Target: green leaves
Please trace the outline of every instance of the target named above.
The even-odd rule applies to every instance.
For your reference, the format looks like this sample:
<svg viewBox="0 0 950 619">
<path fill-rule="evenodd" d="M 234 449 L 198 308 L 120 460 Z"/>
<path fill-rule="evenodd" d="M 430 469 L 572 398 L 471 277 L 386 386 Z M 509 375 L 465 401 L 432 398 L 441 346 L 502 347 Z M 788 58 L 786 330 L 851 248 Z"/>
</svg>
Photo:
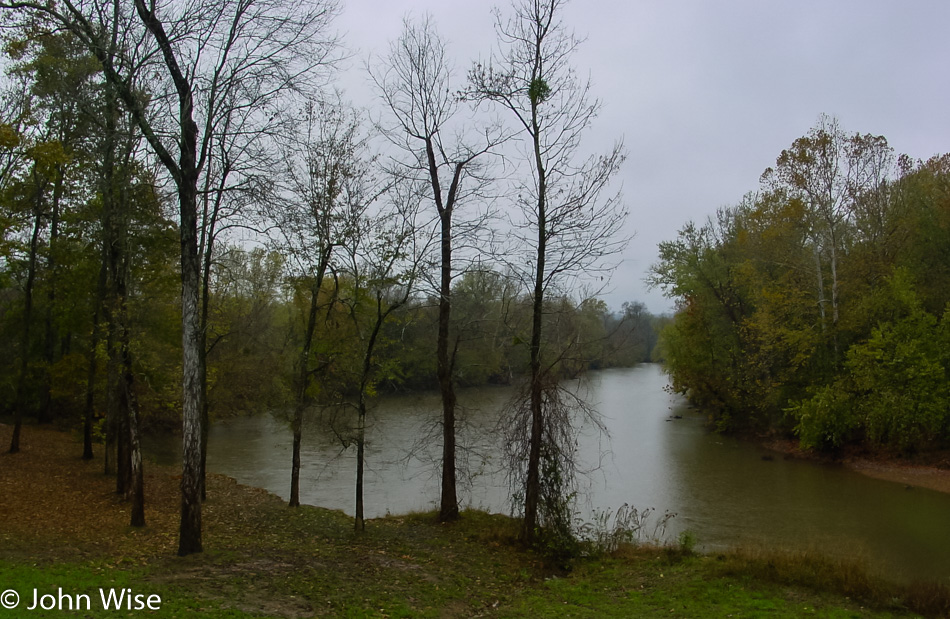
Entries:
<svg viewBox="0 0 950 619">
<path fill-rule="evenodd" d="M 533 105 L 537 105 L 545 101 L 551 95 L 551 89 L 548 83 L 542 78 L 538 77 L 530 82 L 528 90 L 529 99 Z"/>
<path fill-rule="evenodd" d="M 852 412 L 853 408 L 852 398 L 837 385 L 819 387 L 811 398 L 794 405 L 786 411 L 799 421 L 794 429 L 804 449 L 829 450 L 839 448 L 851 440 L 854 432 L 860 425 L 859 421 Z"/>
<path fill-rule="evenodd" d="M 899 273 L 889 280 L 887 287 L 892 304 L 902 309 L 900 316 L 876 326 L 868 338 L 848 349 L 844 372 L 832 383 L 818 389 L 812 397 L 790 408 L 789 412 L 797 420 L 796 431 L 804 447 L 819 449 L 838 448 L 861 436 L 872 445 L 910 452 L 945 444 L 950 422 L 950 392 L 947 381 L 950 370 L 950 357 L 944 352 L 950 344 L 948 313 L 941 322 L 923 310 L 905 274 Z"/>
<path fill-rule="evenodd" d="M 675 240 L 660 244 L 660 258 L 649 281 L 680 302 L 675 321 L 663 334 L 663 347 L 675 388 L 706 409 L 721 429 L 796 432 L 804 447 L 828 451 L 856 442 L 904 452 L 950 445 L 950 398 L 947 387 L 950 325 L 935 318 L 950 301 L 949 217 L 950 158 L 942 157 L 915 164 L 902 158 L 900 179 L 891 178 L 892 153 L 883 137 L 842 132 L 834 120 L 823 116 L 818 127 L 793 143 L 762 176 L 763 191 L 719 212 L 702 225 L 687 224 Z"/>
</svg>

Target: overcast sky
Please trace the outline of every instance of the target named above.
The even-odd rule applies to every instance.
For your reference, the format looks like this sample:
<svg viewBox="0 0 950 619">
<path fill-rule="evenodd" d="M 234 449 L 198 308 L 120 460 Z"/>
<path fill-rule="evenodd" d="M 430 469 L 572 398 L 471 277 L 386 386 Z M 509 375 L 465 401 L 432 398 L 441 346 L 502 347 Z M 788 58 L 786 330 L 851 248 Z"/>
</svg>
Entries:
<svg viewBox="0 0 950 619">
<path fill-rule="evenodd" d="M 629 155 L 620 178 L 630 215 L 628 232 L 636 234 L 603 297 L 614 310 L 624 301 L 643 301 L 654 312 L 668 311 L 673 305 L 657 291 L 648 291 L 643 281 L 661 240 L 670 240 L 688 220 L 703 220 L 719 207 L 737 203 L 744 194 L 757 189 L 759 176 L 792 141 L 808 132 L 823 112 L 837 117 L 845 131 L 884 135 L 897 152 L 924 159 L 950 150 L 950 0 L 885 0 L 665 0 L 661 1 L 575 0 L 565 10 L 565 20 L 585 42 L 575 57 L 575 67 L 592 77 L 594 95 L 604 101 L 601 115 L 585 141 L 585 149 L 605 150 L 623 136 Z M 490 54 L 494 41 L 492 6 L 508 10 L 507 2 L 437 0 L 342 0 L 343 10 L 338 23 L 344 43 L 360 60 L 373 53 L 385 53 L 390 41 L 399 35 L 403 16 L 431 13 L 462 78 L 472 60 Z M 357 105 L 371 104 L 359 61 L 340 80 Z"/>
</svg>

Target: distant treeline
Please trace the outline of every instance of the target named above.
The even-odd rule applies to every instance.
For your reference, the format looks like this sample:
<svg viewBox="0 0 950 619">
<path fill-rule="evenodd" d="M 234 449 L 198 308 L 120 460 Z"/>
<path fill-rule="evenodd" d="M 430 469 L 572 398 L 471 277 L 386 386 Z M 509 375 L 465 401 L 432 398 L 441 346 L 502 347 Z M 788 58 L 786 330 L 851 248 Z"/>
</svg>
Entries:
<svg viewBox="0 0 950 619">
<path fill-rule="evenodd" d="M 294 369 L 309 303 L 310 281 L 287 275 L 283 258 L 278 252 L 224 247 L 215 257 L 209 289 L 208 352 L 208 390 L 211 415 L 226 416 L 291 405 Z M 39 236 L 33 299 L 36 326 L 29 331 L 29 348 L 33 350 L 24 400 L 38 418 L 49 421 L 58 418 L 79 424 L 86 395 L 95 282 L 98 255 L 65 238 L 60 230 L 59 247 L 69 244 L 68 266 L 47 269 L 48 237 Z M 180 422 L 181 335 L 174 259 L 174 233 L 169 222 L 156 218 L 151 233 L 141 239 L 139 266 L 131 270 L 128 306 L 136 393 L 145 426 L 176 428 Z M 473 271 L 462 276 L 454 286 L 455 322 L 451 340 L 457 349 L 456 372 L 459 385 L 508 384 L 526 371 L 529 353 L 522 334 L 531 317 L 531 299 L 499 272 Z M 551 301 L 546 313 L 552 349 L 565 351 L 557 362 L 561 376 L 574 377 L 589 369 L 631 365 L 652 360 L 662 318 L 650 314 L 642 303 L 625 303 L 619 312 L 610 311 L 603 301 L 592 299 L 579 303 L 562 296 Z M 437 390 L 435 347 L 437 331 L 438 299 L 420 294 L 385 323 L 375 359 L 384 370 L 378 391 Z M 348 296 L 346 278 L 325 286 L 326 298 L 321 301 L 316 350 L 315 401 L 355 387 L 350 381 L 352 365 L 360 361 L 352 349 L 352 321 L 340 303 Z M 11 259 L 5 263 L 0 282 L 0 328 L 3 334 L 0 379 L 7 408 L 13 405 L 21 356 L 23 291 L 19 283 L 27 278 L 27 252 L 20 254 L 12 242 Z M 106 342 L 100 340 L 96 401 L 105 406 L 108 380 Z M 374 312 L 370 303 L 359 311 Z"/>
<path fill-rule="evenodd" d="M 652 280 L 679 303 L 674 322 L 662 333 L 661 343 L 675 388 L 707 411 L 721 430 L 795 433 L 805 448 L 834 451 L 853 444 L 904 454 L 950 446 L 950 154 L 919 161 L 896 157 L 883 137 L 844 133 L 834 119 L 822 117 L 818 126 L 792 144 L 763 175 L 761 189 L 733 208 L 724 208 L 703 225 L 688 224 L 674 241 L 662 243 Z"/>
</svg>

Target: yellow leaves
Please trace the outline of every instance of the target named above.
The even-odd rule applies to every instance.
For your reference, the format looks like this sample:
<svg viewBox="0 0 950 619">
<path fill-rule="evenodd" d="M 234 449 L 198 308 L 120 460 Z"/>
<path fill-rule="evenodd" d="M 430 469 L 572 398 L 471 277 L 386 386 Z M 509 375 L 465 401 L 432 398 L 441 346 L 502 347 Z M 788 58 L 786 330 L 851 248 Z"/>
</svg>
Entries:
<svg viewBox="0 0 950 619">
<path fill-rule="evenodd" d="M 17 131 L 10 125 L 2 123 L 0 123 L 0 149 L 8 150 L 12 150 L 21 144 L 21 138 Z"/>
<path fill-rule="evenodd" d="M 747 244 L 749 240 L 749 235 L 748 231 L 744 228 L 740 228 L 737 233 L 736 238 L 736 242 L 741 246 Z"/>
<path fill-rule="evenodd" d="M 27 152 L 29 157 L 34 160 L 37 166 L 38 170 L 45 174 L 50 175 L 55 171 L 57 167 L 68 163 L 72 159 L 60 141 L 51 141 L 49 142 L 41 142 L 29 148 Z"/>
<path fill-rule="evenodd" d="M 31 42 L 29 38 L 22 38 L 18 39 L 10 39 L 4 46 L 3 53 L 15 61 L 21 59 L 29 48 Z"/>
</svg>

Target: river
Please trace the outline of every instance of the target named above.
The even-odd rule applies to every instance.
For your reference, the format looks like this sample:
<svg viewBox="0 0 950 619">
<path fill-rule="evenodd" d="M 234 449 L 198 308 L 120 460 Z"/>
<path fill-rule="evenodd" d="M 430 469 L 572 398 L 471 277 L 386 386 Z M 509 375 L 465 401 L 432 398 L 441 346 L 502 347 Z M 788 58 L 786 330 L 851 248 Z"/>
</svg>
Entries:
<svg viewBox="0 0 950 619">
<path fill-rule="evenodd" d="M 924 578 L 950 582 L 950 495 L 867 477 L 845 468 L 785 458 L 755 445 L 708 432 L 701 414 L 689 408 L 683 399 L 667 391 L 668 379 L 658 365 L 593 372 L 582 385 L 575 385 L 597 409 L 610 436 L 604 437 L 588 424 L 581 433 L 577 448 L 589 471 L 582 480 L 578 512 L 588 519 L 594 510 L 616 510 L 622 503 L 676 513 L 666 533 L 672 538 L 685 529 L 693 532 L 700 550 L 713 551 L 743 543 L 856 557 L 896 579 Z M 371 415 L 367 441 L 367 473 L 364 490 L 366 518 L 432 509 L 437 505 L 439 483 L 436 462 L 441 442 L 437 435 L 431 439 L 441 406 L 437 393 L 386 397 Z M 264 414 L 219 422 L 210 429 L 208 470 L 230 476 L 241 483 L 261 487 L 288 498 L 292 437 L 286 421 Z M 468 422 L 458 442 L 468 448 L 460 455 L 470 473 L 460 497 L 465 505 L 495 512 L 509 513 L 507 480 L 500 459 L 498 419 L 512 393 L 510 388 L 490 387 L 462 391 L 459 398 Z M 355 448 L 346 449 L 328 436 L 321 421 L 314 416 L 305 422 L 300 486 L 302 503 L 354 513 Z M 151 443 L 150 455 L 166 462 L 176 457 L 176 443 Z"/>
</svg>

